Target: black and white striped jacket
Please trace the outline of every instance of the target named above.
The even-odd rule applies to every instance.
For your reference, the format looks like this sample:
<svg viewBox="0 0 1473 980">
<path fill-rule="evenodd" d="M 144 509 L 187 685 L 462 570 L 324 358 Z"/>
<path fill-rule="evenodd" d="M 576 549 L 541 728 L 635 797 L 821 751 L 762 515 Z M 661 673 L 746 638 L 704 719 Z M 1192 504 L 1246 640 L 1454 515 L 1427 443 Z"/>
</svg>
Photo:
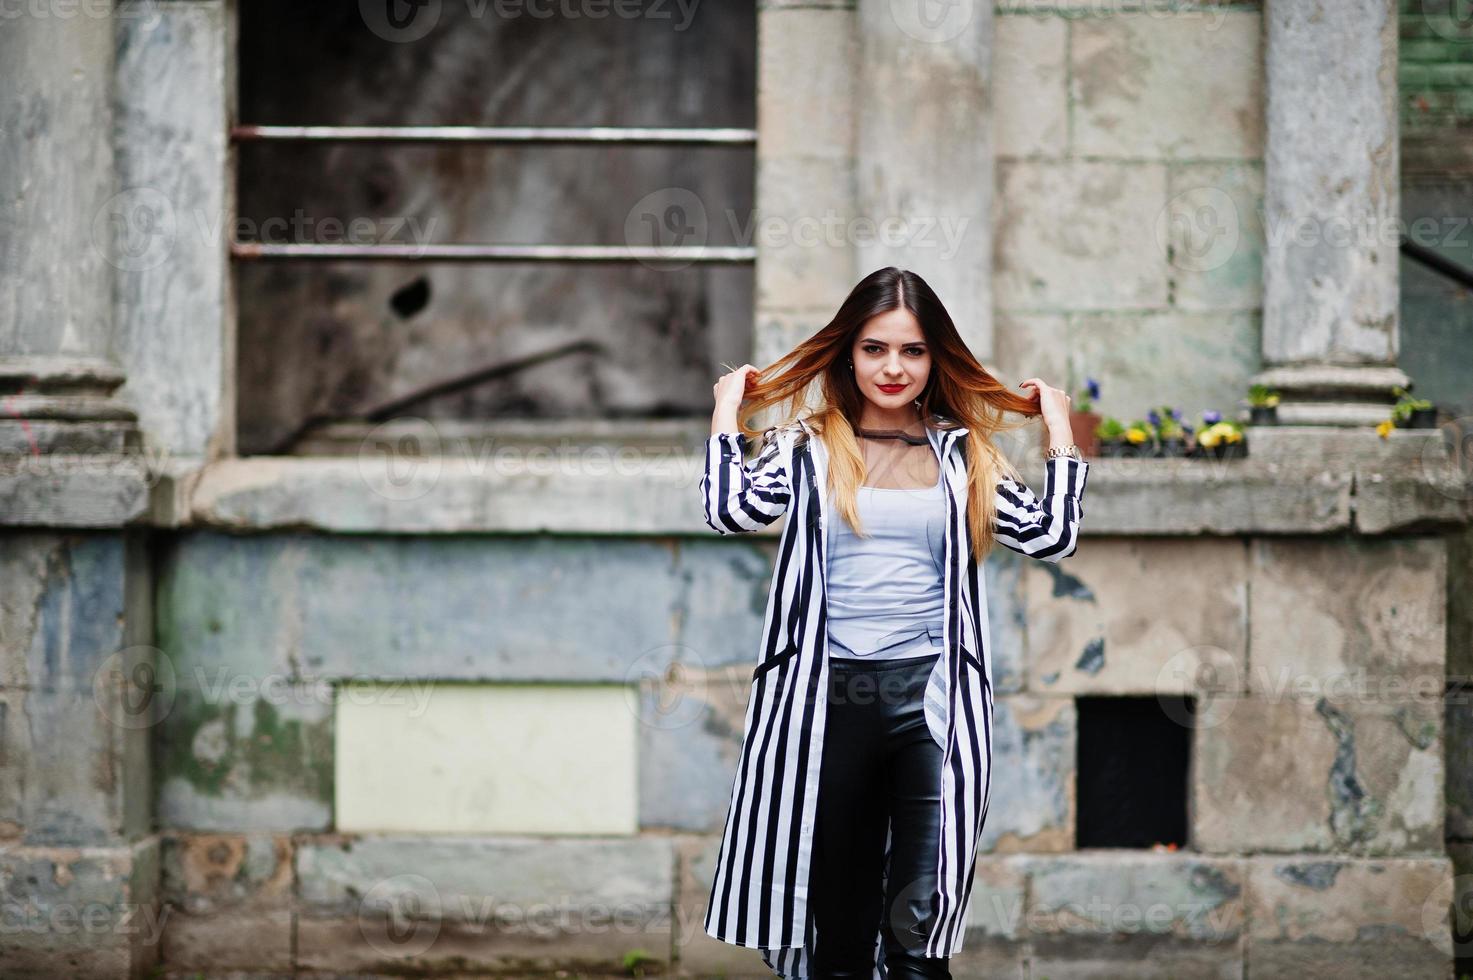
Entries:
<svg viewBox="0 0 1473 980">
<path fill-rule="evenodd" d="M 743 459 L 748 440 L 740 433 L 718 433 L 708 438 L 700 487 L 706 524 L 721 534 L 757 531 L 787 514 L 771 582 L 744 724 L 744 733 L 704 924 L 707 934 L 726 942 L 758 949 L 775 974 L 793 980 L 808 980 L 815 931 L 808 886 L 825 717 L 828 676 L 824 528 L 832 517 L 826 491 L 827 453 L 821 439 L 802 420 L 766 431 L 760 452 L 750 464 Z M 926 721 L 944 754 L 935 923 L 926 945 L 926 956 L 950 956 L 961 948 L 979 839 L 989 805 L 992 746 L 992 666 L 984 573 L 972 557 L 966 511 L 965 428 L 937 415 L 928 431 L 943 463 L 947 503 L 944 639 L 947 655 L 939 659 L 926 689 Z M 1021 483 L 1006 478 L 996 486 L 996 541 L 1017 553 L 1056 563 L 1077 548 L 1088 462 L 1066 457 L 1048 460 L 1042 499 Z M 877 933 L 875 978 L 885 977 L 882 945 Z"/>
</svg>

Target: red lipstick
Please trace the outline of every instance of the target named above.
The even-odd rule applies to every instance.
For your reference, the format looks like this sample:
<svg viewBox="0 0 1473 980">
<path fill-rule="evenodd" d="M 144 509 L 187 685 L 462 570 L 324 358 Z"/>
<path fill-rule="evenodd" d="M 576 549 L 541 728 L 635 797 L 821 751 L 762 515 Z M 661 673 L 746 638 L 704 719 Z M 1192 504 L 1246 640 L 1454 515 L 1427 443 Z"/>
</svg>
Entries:
<svg viewBox="0 0 1473 980">
<path fill-rule="evenodd" d="M 877 386 L 882 391 L 886 393 L 897 393 L 905 389 L 908 385 L 904 384 L 898 384 L 886 385 L 882 384 Z"/>
</svg>

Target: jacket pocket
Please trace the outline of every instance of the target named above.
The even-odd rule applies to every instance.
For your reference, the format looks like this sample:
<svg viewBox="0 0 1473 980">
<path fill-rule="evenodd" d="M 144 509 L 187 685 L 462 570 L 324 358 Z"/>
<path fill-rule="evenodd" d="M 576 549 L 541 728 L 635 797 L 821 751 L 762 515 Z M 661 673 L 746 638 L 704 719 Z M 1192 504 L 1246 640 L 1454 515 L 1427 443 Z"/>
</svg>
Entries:
<svg viewBox="0 0 1473 980">
<path fill-rule="evenodd" d="M 800 649 L 797 644 L 789 644 L 786 648 L 767 658 L 758 665 L 753 672 L 752 676 L 754 680 L 776 667 L 786 663 L 794 657 Z"/>
</svg>

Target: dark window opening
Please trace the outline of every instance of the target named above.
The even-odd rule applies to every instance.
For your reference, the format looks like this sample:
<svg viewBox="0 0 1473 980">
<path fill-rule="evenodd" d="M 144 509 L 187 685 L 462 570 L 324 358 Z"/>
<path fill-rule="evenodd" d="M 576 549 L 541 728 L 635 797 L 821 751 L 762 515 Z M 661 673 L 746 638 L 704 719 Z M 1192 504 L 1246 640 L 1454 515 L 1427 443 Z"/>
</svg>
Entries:
<svg viewBox="0 0 1473 980">
<path fill-rule="evenodd" d="M 1194 703 L 1190 696 L 1085 696 L 1077 698 L 1078 726 L 1077 751 L 1077 847 L 1149 848 L 1157 844 L 1185 847 L 1188 837 L 1188 776 Z"/>
<path fill-rule="evenodd" d="M 235 130 L 238 218 L 232 230 L 238 321 L 238 448 L 241 454 L 355 451 L 374 420 L 393 414 L 454 423 L 447 430 L 489 432 L 512 420 L 548 425 L 516 431 L 583 431 L 588 420 L 705 420 L 721 364 L 751 360 L 755 243 L 756 6 L 705 4 L 686 13 L 649 4 L 595 19 L 553 6 L 549 16 L 479 4 L 361 4 L 346 0 L 253 0 L 239 5 L 239 116 Z M 684 249 L 674 258 L 625 252 Z"/>
</svg>

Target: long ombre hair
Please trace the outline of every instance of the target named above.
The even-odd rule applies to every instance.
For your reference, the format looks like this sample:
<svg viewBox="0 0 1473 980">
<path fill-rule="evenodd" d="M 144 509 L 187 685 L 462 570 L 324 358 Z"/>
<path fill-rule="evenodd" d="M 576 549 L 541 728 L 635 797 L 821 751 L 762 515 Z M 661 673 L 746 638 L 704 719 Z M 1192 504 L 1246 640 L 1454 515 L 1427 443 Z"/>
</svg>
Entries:
<svg viewBox="0 0 1473 980">
<path fill-rule="evenodd" d="M 865 476 L 862 453 L 854 429 L 861 416 L 864 397 L 846 363 L 856 335 L 872 317 L 903 307 L 916 318 L 932 353 L 931 371 L 919 400 L 921 418 L 928 428 L 946 429 L 958 423 L 969 430 L 965 437 L 968 490 L 967 519 L 974 557 L 979 564 L 992 548 L 996 484 L 1003 475 L 1022 482 L 1018 471 L 993 442 L 994 434 L 1028 424 L 1040 412 L 1035 402 L 1007 388 L 975 359 L 959 335 L 952 319 L 930 286 L 916 273 L 891 266 L 872 272 L 855 286 L 829 324 L 757 374 L 742 405 L 737 424 L 743 433 L 754 439 L 764 430 L 745 421 L 772 406 L 787 402 L 786 416 L 778 425 L 795 423 L 816 378 L 820 403 L 804 419 L 823 440 L 831 458 L 827 480 L 841 515 L 861 534 L 856 493 Z M 1005 421 L 1006 411 L 1025 416 L 1018 422 Z M 950 421 L 935 425 L 933 414 Z"/>
</svg>

